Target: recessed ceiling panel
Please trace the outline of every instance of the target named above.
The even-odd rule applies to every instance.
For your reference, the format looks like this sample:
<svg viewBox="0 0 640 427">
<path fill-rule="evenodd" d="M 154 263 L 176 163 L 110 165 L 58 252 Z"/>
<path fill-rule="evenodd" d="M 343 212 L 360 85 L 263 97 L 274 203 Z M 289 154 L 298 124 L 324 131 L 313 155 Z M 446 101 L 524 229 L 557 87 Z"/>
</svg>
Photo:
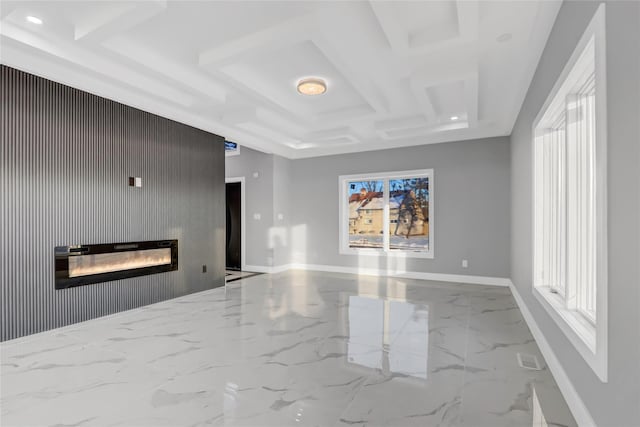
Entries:
<svg viewBox="0 0 640 427">
<path fill-rule="evenodd" d="M 457 80 L 430 87 L 426 89 L 428 95 L 432 102 L 437 115 L 441 118 L 456 116 L 460 116 L 466 111 L 465 98 L 465 89 L 463 81 Z"/>
<path fill-rule="evenodd" d="M 417 1 L 409 3 L 406 9 L 406 18 L 408 27 L 409 43 L 410 47 L 416 48 L 433 43 L 451 39 L 459 36 L 458 17 L 456 2 L 452 1 Z"/>
<path fill-rule="evenodd" d="M 320 50 L 311 39 L 286 46 L 278 50 L 250 57 L 244 56 L 241 62 L 225 66 L 221 70 L 229 77 L 241 83 L 252 90 L 268 98 L 293 114 L 303 113 L 307 115 L 316 116 L 330 113 L 337 110 L 355 109 L 367 106 L 365 101 L 325 55 Z M 299 94 L 296 88 L 298 80 L 310 77 L 319 77 L 327 83 L 327 91 L 321 95 L 311 96 Z"/>
</svg>

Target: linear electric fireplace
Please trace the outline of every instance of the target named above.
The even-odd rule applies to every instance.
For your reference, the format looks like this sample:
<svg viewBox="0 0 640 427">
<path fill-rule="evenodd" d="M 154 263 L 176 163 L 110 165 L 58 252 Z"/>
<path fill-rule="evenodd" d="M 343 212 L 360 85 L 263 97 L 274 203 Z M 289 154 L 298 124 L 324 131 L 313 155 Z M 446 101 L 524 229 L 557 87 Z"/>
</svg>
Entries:
<svg viewBox="0 0 640 427">
<path fill-rule="evenodd" d="M 176 270 L 178 269 L 178 240 L 173 240 L 86 245 L 62 246 L 55 248 L 55 289 L 63 289 L 71 287 L 115 280 Z"/>
</svg>

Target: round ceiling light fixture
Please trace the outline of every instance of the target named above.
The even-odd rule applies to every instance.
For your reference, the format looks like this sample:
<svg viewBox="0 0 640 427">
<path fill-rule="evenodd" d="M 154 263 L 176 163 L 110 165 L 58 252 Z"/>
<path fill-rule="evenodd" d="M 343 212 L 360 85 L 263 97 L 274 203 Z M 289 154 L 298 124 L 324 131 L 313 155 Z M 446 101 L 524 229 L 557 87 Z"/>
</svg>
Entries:
<svg viewBox="0 0 640 427">
<path fill-rule="evenodd" d="M 327 88 L 326 82 L 320 78 L 313 77 L 311 78 L 307 78 L 300 80 L 297 84 L 297 91 L 301 94 L 311 96 L 320 95 L 326 92 Z"/>
</svg>

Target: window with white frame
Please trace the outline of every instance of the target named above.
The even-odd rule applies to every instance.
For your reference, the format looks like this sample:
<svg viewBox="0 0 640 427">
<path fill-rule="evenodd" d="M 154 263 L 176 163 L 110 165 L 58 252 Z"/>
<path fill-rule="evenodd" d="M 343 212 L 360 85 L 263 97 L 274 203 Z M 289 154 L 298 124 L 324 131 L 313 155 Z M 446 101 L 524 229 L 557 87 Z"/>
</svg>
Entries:
<svg viewBox="0 0 640 427">
<path fill-rule="evenodd" d="M 602 380 L 606 381 L 606 296 L 607 290 L 606 239 L 606 117 L 604 39 L 604 9 L 600 9 L 585 33 L 534 123 L 533 155 L 534 159 L 534 236 L 534 293 L 568 337 Z"/>
<path fill-rule="evenodd" d="M 340 194 L 340 252 L 344 254 L 381 255 L 433 258 L 433 169 L 343 176 L 339 176 Z"/>
</svg>

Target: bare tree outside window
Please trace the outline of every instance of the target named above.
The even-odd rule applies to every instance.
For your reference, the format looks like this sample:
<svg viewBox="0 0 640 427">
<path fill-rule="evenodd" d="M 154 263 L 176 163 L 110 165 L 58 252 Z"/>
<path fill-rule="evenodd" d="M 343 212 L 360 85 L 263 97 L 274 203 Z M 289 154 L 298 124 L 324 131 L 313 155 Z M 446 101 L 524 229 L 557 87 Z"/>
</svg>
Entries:
<svg viewBox="0 0 640 427">
<path fill-rule="evenodd" d="M 428 248 L 429 224 L 428 212 L 429 208 L 429 182 L 427 177 L 409 178 L 389 180 L 390 192 L 390 213 L 389 217 L 390 221 L 389 229 L 391 234 L 390 249 L 411 249 Z"/>
</svg>

